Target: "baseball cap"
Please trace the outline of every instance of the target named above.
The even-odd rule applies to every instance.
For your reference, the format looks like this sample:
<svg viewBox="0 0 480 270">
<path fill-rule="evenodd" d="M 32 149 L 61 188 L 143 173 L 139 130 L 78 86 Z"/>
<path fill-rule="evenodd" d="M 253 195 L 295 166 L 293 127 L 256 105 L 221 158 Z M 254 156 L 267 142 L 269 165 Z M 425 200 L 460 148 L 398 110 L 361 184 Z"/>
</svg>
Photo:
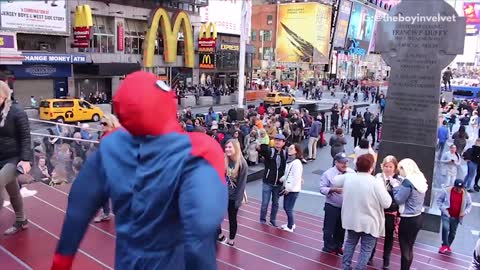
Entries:
<svg viewBox="0 0 480 270">
<path fill-rule="evenodd" d="M 335 161 L 342 162 L 340 163 L 345 163 L 349 161 L 349 160 L 345 153 L 339 153 L 335 155 L 334 160 Z"/>
<path fill-rule="evenodd" d="M 463 180 L 459 179 L 458 179 L 454 181 L 454 187 L 461 188 L 465 187 L 464 186 L 464 184 Z"/>
<path fill-rule="evenodd" d="M 274 138 L 276 140 L 281 140 L 286 141 L 286 137 L 282 134 L 276 134 Z"/>
</svg>

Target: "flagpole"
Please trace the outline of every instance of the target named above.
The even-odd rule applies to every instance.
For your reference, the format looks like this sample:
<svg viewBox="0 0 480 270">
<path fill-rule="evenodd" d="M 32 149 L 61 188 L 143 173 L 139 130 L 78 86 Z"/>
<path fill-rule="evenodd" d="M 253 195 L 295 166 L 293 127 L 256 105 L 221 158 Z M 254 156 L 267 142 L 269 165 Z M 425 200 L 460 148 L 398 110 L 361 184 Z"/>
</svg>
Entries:
<svg viewBox="0 0 480 270">
<path fill-rule="evenodd" d="M 242 6 L 241 16 L 240 35 L 240 40 L 239 63 L 238 86 L 238 108 L 244 108 L 244 102 L 243 102 L 245 94 L 245 69 L 246 47 L 246 42 L 248 38 L 248 33 L 246 33 L 247 23 L 247 1 L 243 1 Z"/>
</svg>

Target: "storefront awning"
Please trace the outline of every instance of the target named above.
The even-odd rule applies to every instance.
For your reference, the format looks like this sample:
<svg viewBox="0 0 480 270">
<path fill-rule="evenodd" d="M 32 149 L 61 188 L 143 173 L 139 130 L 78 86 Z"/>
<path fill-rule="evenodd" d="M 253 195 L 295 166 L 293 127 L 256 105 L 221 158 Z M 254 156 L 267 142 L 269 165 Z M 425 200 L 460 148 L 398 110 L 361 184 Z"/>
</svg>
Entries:
<svg viewBox="0 0 480 270">
<path fill-rule="evenodd" d="M 22 61 L 26 58 L 24 56 L 19 53 L 6 53 L 1 51 L 3 50 L 0 50 L 0 65 L 22 65 Z"/>
</svg>

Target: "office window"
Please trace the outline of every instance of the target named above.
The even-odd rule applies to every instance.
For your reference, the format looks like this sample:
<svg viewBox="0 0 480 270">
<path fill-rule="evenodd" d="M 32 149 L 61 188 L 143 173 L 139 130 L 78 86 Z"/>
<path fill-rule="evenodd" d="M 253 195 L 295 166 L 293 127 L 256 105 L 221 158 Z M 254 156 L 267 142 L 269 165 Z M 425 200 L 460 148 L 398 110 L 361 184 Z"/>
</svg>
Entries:
<svg viewBox="0 0 480 270">
<path fill-rule="evenodd" d="M 272 31 L 270 30 L 265 30 L 264 29 L 263 34 L 264 41 L 271 41 L 272 39 Z"/>
<path fill-rule="evenodd" d="M 130 20 L 126 19 L 124 28 L 125 30 L 125 54 L 143 54 L 143 44 L 146 32 L 147 26 L 147 22 L 138 20 Z"/>
<path fill-rule="evenodd" d="M 251 34 L 251 41 L 256 41 L 256 31 L 252 31 Z"/>
<path fill-rule="evenodd" d="M 265 47 L 264 46 L 263 51 L 262 56 L 263 54 L 263 60 L 272 60 L 273 58 L 273 48 Z"/>
<path fill-rule="evenodd" d="M 273 16 L 271 15 L 267 15 L 267 25 L 271 25 L 273 22 Z"/>
<path fill-rule="evenodd" d="M 115 41 L 114 21 L 113 17 L 93 16 L 93 36 L 91 40 L 90 39 L 90 44 L 89 48 L 80 48 L 79 51 L 82 52 L 107 53 L 115 53 Z"/>
</svg>

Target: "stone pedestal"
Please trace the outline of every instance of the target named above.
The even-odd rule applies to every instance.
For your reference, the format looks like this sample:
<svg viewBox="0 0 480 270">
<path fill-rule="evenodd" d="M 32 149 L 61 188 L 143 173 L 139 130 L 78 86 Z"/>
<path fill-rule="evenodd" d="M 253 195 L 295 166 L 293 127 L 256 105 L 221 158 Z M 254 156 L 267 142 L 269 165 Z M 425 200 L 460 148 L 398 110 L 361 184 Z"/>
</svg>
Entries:
<svg viewBox="0 0 480 270">
<path fill-rule="evenodd" d="M 202 106 L 209 106 L 213 105 L 213 97 L 209 96 L 203 96 L 199 98 L 199 105 Z"/>
<path fill-rule="evenodd" d="M 220 99 L 220 104 L 230 104 L 231 102 L 231 97 L 229 96 L 221 96 Z"/>
<path fill-rule="evenodd" d="M 196 105 L 195 98 L 194 96 L 187 96 L 183 98 L 181 98 L 181 105 L 183 108 L 190 107 L 188 106 L 192 107 Z"/>
<path fill-rule="evenodd" d="M 234 93 L 229 96 L 230 98 L 230 102 L 233 103 L 238 103 L 238 94 L 236 93 Z"/>
<path fill-rule="evenodd" d="M 103 113 L 107 114 L 111 114 L 112 112 L 112 105 L 110 104 L 97 104 L 93 105 L 96 106 L 100 108 L 103 112 Z"/>
</svg>

